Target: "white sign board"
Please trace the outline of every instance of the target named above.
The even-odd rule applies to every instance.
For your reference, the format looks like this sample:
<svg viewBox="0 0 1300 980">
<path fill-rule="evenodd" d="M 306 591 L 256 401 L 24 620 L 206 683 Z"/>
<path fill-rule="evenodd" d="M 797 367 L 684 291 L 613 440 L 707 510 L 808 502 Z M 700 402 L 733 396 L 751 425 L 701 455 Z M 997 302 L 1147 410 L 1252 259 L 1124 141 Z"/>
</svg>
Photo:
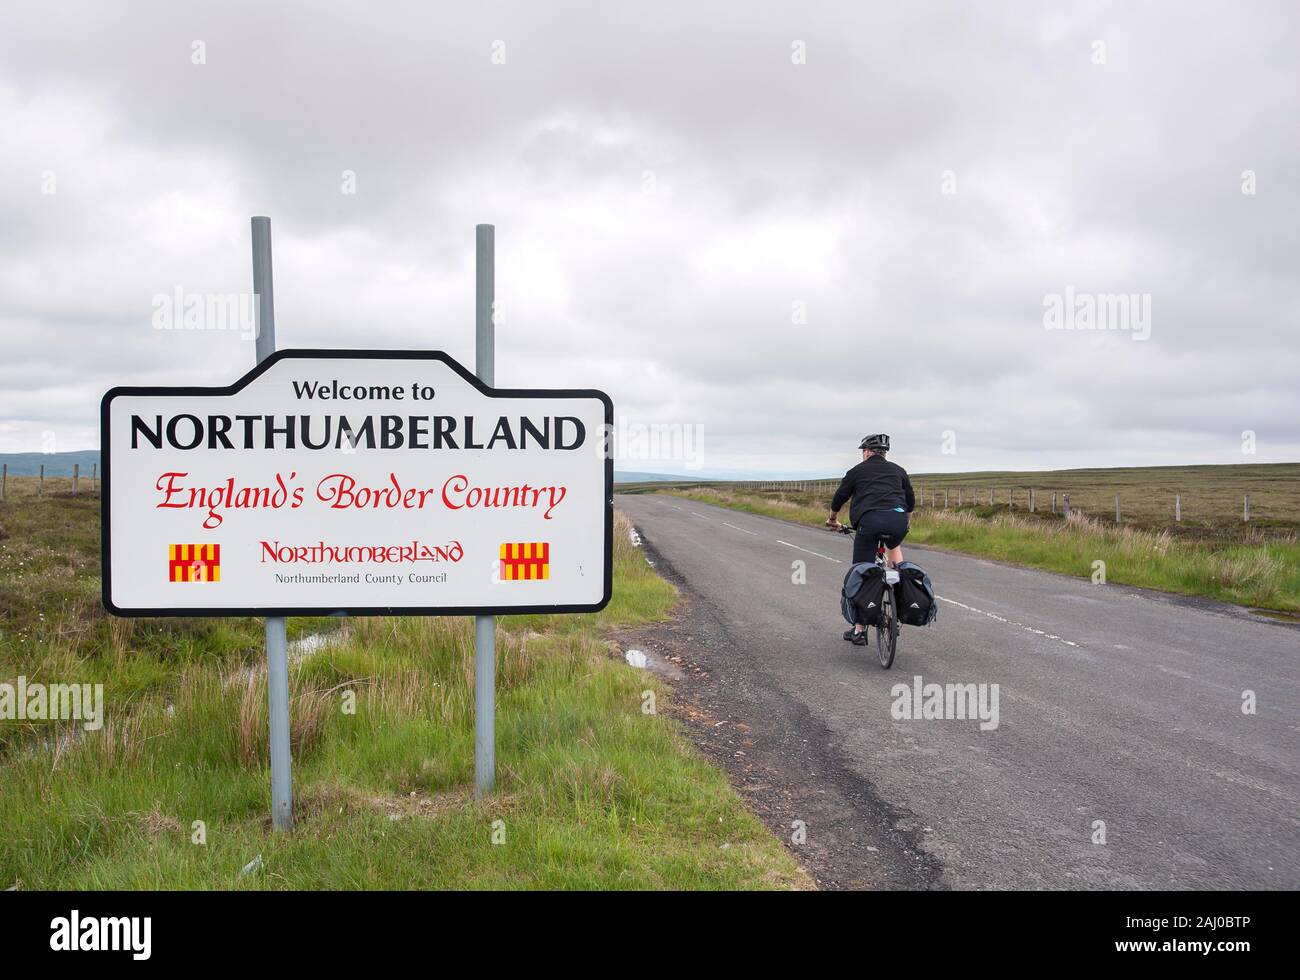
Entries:
<svg viewBox="0 0 1300 980">
<path fill-rule="evenodd" d="M 486 614 L 595 611 L 607 604 L 611 591 L 613 465 L 607 444 L 613 421 L 611 400 L 599 390 L 492 390 L 442 352 L 280 350 L 229 388 L 114 388 L 101 402 L 104 605 L 114 615 L 169 615 Z"/>
</svg>

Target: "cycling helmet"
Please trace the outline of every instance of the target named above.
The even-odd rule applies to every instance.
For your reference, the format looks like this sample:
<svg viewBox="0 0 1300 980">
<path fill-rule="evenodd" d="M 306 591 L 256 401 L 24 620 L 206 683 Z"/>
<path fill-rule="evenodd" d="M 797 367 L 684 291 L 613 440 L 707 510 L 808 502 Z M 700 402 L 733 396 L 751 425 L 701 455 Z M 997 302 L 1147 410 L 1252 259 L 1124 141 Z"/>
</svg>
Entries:
<svg viewBox="0 0 1300 980">
<path fill-rule="evenodd" d="M 878 452 L 888 452 L 890 448 L 890 440 L 888 434 L 873 434 L 864 437 L 859 446 L 859 450 L 869 449 Z"/>
</svg>

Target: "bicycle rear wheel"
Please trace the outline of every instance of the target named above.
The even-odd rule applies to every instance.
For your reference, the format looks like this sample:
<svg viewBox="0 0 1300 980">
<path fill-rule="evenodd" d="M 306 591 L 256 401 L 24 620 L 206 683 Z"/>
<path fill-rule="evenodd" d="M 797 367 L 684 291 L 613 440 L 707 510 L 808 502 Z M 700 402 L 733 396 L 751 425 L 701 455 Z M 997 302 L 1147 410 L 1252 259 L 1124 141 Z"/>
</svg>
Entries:
<svg viewBox="0 0 1300 980">
<path fill-rule="evenodd" d="M 878 657 L 882 668 L 889 669 L 892 665 L 896 654 L 899 629 L 894 593 L 892 587 L 886 587 L 882 596 L 879 622 L 876 628 Z"/>
</svg>

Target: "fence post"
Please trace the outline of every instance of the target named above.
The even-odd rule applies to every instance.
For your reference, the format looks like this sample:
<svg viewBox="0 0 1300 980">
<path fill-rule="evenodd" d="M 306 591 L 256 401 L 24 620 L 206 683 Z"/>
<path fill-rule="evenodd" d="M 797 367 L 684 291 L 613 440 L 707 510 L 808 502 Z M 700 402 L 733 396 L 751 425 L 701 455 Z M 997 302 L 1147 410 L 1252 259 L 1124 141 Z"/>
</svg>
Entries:
<svg viewBox="0 0 1300 980">
<path fill-rule="evenodd" d="M 5 491 L 5 486 L 7 483 L 7 463 L 4 463 L 2 472 L 0 470 L 0 501 L 4 501 Z"/>
<path fill-rule="evenodd" d="M 1245 494 L 1243 502 L 1243 522 L 1249 522 L 1249 495 Z"/>
<path fill-rule="evenodd" d="M 1031 487 L 1028 492 L 1029 496 L 1029 513 L 1035 513 L 1035 490 Z"/>
<path fill-rule="evenodd" d="M 73 495 L 77 495 L 79 490 L 79 464 L 75 463 L 74 462 L 72 480 L 72 491 Z"/>
<path fill-rule="evenodd" d="M 990 488 L 989 493 L 989 506 L 991 507 L 995 506 L 995 492 L 993 488 Z"/>
<path fill-rule="evenodd" d="M 43 496 L 44 482 L 44 472 L 45 468 L 44 463 L 40 465 L 39 473 L 38 496 Z"/>
<path fill-rule="evenodd" d="M 97 463 L 92 463 L 92 492 L 97 491 Z"/>
<path fill-rule="evenodd" d="M 1176 493 L 1175 500 L 1175 520 L 1179 522 L 1181 521 L 1181 495 Z"/>
<path fill-rule="evenodd" d="M 1051 511 L 1054 516 L 1057 512 L 1057 491 L 1053 491 L 1052 496 L 1052 500 Z"/>
<path fill-rule="evenodd" d="M 947 509 L 949 506 L 949 492 L 948 488 L 944 488 L 944 509 Z"/>
<path fill-rule="evenodd" d="M 1063 515 L 1065 518 L 1069 517 L 1071 512 L 1070 501 L 1070 495 L 1066 492 L 1063 496 Z"/>
<path fill-rule="evenodd" d="M 1118 491 L 1115 496 L 1115 521 L 1117 524 L 1121 523 L 1121 496 Z"/>
<path fill-rule="evenodd" d="M 963 504 L 963 490 L 959 488 L 958 495 L 958 501 L 957 506 L 960 508 Z"/>
</svg>

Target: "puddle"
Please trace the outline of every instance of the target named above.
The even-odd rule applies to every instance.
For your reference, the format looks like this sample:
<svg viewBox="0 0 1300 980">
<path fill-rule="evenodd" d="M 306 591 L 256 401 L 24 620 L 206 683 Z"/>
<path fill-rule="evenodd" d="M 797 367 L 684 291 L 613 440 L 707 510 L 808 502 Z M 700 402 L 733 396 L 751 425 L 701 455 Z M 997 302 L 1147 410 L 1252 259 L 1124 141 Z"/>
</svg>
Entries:
<svg viewBox="0 0 1300 980">
<path fill-rule="evenodd" d="M 81 723 L 77 722 L 59 730 L 57 734 L 37 737 L 22 747 L 22 754 L 29 758 L 53 751 L 56 759 L 71 748 L 87 734 Z M 342 642 L 348 636 L 345 628 L 307 634 L 287 643 L 288 660 L 291 665 L 318 651 Z M 266 671 L 265 657 L 257 666 L 246 667 L 236 672 L 227 679 L 228 686 L 246 685 L 250 679 Z M 174 715 L 174 706 L 168 698 L 165 709 L 169 716 Z M 124 744 L 127 736 L 124 731 L 123 736 Z"/>
<path fill-rule="evenodd" d="M 338 644 L 343 638 L 346 630 L 338 629 L 325 632 L 310 633 L 290 641 L 287 646 L 287 651 L 290 662 L 293 662 L 327 647 Z"/>
<path fill-rule="evenodd" d="M 24 746 L 22 750 L 23 755 L 28 758 L 33 758 L 48 752 L 53 751 L 56 760 L 87 734 L 81 724 L 73 722 L 70 727 L 63 729 L 55 736 L 44 736 L 36 739 Z"/>
<path fill-rule="evenodd" d="M 303 635 L 288 642 L 286 649 L 288 663 L 291 667 L 311 654 L 343 642 L 348 634 L 346 627 Z M 265 673 L 266 669 L 266 659 L 264 651 L 258 664 L 244 667 L 230 675 L 227 681 L 228 686 L 245 685 L 255 677 Z"/>
<path fill-rule="evenodd" d="M 631 666 L 651 672 L 670 679 L 677 680 L 684 678 L 685 674 L 682 669 L 661 655 L 649 650 L 629 649 L 624 652 L 624 660 Z"/>
</svg>

